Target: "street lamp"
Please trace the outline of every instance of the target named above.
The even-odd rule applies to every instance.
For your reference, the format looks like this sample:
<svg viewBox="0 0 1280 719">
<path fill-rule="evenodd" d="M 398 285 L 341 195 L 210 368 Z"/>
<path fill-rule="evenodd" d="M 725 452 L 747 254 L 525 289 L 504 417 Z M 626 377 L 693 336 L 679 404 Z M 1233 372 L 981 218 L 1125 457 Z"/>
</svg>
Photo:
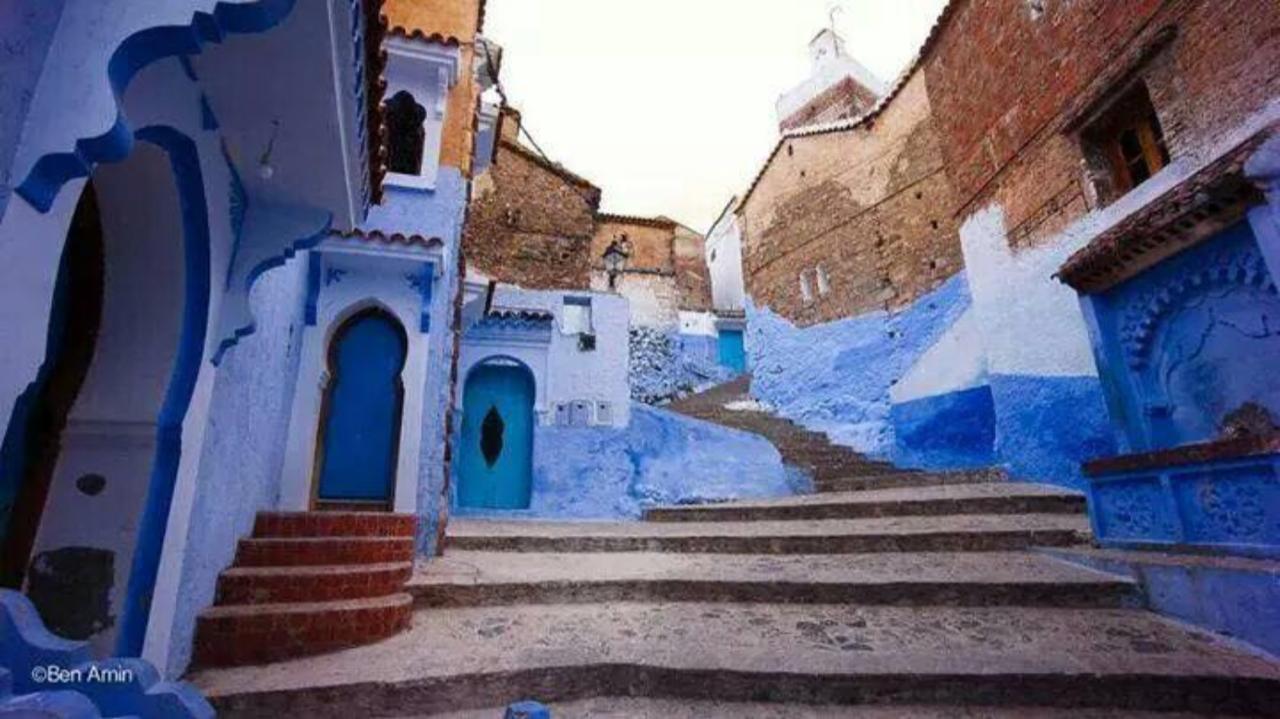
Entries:
<svg viewBox="0 0 1280 719">
<path fill-rule="evenodd" d="M 609 289 L 612 291 L 616 289 L 617 276 L 623 272 L 630 257 L 628 238 L 624 233 L 611 242 L 604 252 L 602 257 L 609 280 Z"/>
</svg>

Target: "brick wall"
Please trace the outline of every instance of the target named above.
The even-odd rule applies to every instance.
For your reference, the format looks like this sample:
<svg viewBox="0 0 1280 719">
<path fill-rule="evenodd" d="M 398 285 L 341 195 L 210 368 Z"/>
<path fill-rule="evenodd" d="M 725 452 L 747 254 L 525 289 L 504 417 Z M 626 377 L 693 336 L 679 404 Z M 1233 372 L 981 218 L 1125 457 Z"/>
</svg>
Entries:
<svg viewBox="0 0 1280 719">
<path fill-rule="evenodd" d="M 494 164 L 474 182 L 471 208 L 464 236 L 464 250 L 468 262 L 491 277 L 530 289 L 558 289 L 587 288 L 590 284 L 591 243 L 595 232 L 595 215 L 601 192 L 589 183 L 547 163 L 530 151 L 504 139 L 499 143 Z"/>
<path fill-rule="evenodd" d="M 711 305 L 710 275 L 705 256 L 705 238 L 700 234 L 683 226 L 677 226 L 673 239 L 673 261 L 680 309 L 702 311 L 710 311 Z"/>
<path fill-rule="evenodd" d="M 922 295 L 962 268 L 962 260 L 954 220 L 954 195 L 946 174 L 930 110 L 923 74 L 917 73 L 874 121 L 852 129 L 785 138 L 739 210 L 744 232 L 743 263 L 747 289 L 755 301 L 803 325 L 880 309 L 901 307 Z M 800 289 L 801 272 L 809 273 L 813 299 L 806 304 Z M 812 273 L 820 266 L 827 278 L 828 292 L 821 294 Z"/>
<path fill-rule="evenodd" d="M 1010 242 L 1015 248 L 1042 244 L 1094 206 L 1093 183 L 1084 168 L 1084 155 L 1077 137 L 1079 126 L 1136 78 L 1146 82 L 1174 158 L 1196 152 L 1280 94 L 1280 74 L 1274 70 L 1280 57 L 1280 4 L 1250 0 L 1126 0 L 1045 0 L 1045 14 L 1034 18 L 1025 0 L 960 0 L 924 62 L 937 126 L 958 198 L 958 211 L 965 215 L 995 200 L 1004 207 Z"/>
<path fill-rule="evenodd" d="M 857 117 L 874 106 L 879 98 L 851 78 L 845 78 L 821 93 L 803 107 L 780 122 L 780 128 L 783 132 L 802 126 L 835 121 L 842 119 Z"/>
</svg>

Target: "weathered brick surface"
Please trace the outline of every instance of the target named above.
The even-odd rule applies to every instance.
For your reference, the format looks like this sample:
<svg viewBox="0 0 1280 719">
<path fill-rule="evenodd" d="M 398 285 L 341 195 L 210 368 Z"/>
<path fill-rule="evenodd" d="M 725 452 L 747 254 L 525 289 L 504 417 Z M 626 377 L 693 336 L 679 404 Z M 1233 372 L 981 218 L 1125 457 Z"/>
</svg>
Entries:
<svg viewBox="0 0 1280 719">
<path fill-rule="evenodd" d="M 591 247 L 591 262 L 598 279 L 597 286 L 607 286 L 602 259 L 604 252 L 615 239 L 625 235 L 631 246 L 631 255 L 626 268 L 626 276 L 619 281 L 619 290 L 635 302 L 656 307 L 670 305 L 670 312 L 660 312 L 674 323 L 677 310 L 709 310 L 711 305 L 709 272 L 705 259 L 705 238 L 700 234 L 668 218 L 645 218 L 600 214 Z M 633 298 L 633 291 L 640 294 Z"/>
<path fill-rule="evenodd" d="M 563 170 L 551 166 L 512 140 L 505 139 L 499 143 L 494 163 L 473 185 L 473 197 L 464 236 L 464 251 L 468 261 L 493 278 L 532 289 L 589 288 L 592 240 L 596 227 L 594 216 L 600 199 L 599 189 Z M 504 128 L 515 125 L 504 120 Z"/>
<path fill-rule="evenodd" d="M 740 209 L 744 227 L 744 272 L 751 297 L 794 321 L 807 324 L 909 303 L 961 269 L 962 260 L 953 217 L 954 195 L 945 171 L 922 74 L 916 74 L 875 122 L 852 129 L 786 138 Z M 811 278 L 812 302 L 805 303 L 800 288 L 800 273 L 813 271 L 820 266 L 829 279 L 829 290 L 824 296 Z"/>
<path fill-rule="evenodd" d="M 780 129 L 785 131 L 804 126 L 856 117 L 873 107 L 879 99 L 873 93 L 851 78 L 845 78 L 818 95 L 797 111 L 786 118 L 780 124 Z"/>
<path fill-rule="evenodd" d="M 995 200 L 1005 209 L 1010 244 L 1017 247 L 1041 244 L 1094 206 L 1093 185 L 1077 135 L 1080 125 L 1136 78 L 1146 83 L 1174 158 L 1202 149 L 1280 93 L 1280 74 L 1274 71 L 1280 56 L 1280 4 L 1253 0 L 1198 2 L 1191 0 L 1081 0 L 1044 2 L 1045 14 L 1035 19 L 1024 0 L 963 0 L 958 2 L 924 63 L 935 120 L 958 197 L 957 209 L 962 216 Z"/>
</svg>

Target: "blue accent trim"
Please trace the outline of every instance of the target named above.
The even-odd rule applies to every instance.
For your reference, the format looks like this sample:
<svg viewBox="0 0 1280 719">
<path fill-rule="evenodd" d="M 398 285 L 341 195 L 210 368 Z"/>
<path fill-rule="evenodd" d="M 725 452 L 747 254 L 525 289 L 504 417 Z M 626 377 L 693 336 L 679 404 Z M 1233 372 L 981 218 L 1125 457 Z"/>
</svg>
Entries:
<svg viewBox="0 0 1280 719">
<path fill-rule="evenodd" d="M 41 213 L 47 213 L 63 184 L 72 179 L 88 176 L 96 164 L 122 160 L 130 153 L 135 137 L 126 120 L 120 104 L 131 81 L 141 69 L 162 58 L 200 53 L 204 45 L 222 42 L 228 35 L 263 32 L 277 26 L 293 9 L 297 0 L 259 0 L 251 3 L 233 3 L 219 2 L 211 13 L 196 12 L 187 26 L 161 26 L 144 29 L 124 39 L 108 61 L 107 75 L 118 106 L 114 125 L 99 137 L 77 139 L 73 151 L 47 154 L 37 160 L 26 178 L 14 191 Z"/>
<path fill-rule="evenodd" d="M 186 54 L 177 56 L 179 63 L 188 79 L 194 83 L 199 82 L 199 79 L 192 64 L 190 55 L 184 55 Z"/>
<path fill-rule="evenodd" d="M 311 252 L 308 256 L 305 315 L 305 321 L 308 326 L 315 326 L 317 322 L 317 307 L 322 269 L 321 254 L 317 252 Z"/>
<path fill-rule="evenodd" d="M 150 613 L 151 599 L 158 571 L 182 448 L 182 425 L 195 388 L 205 344 L 210 296 L 210 244 L 208 210 L 198 148 L 189 137 L 170 127 L 154 126 L 138 130 L 137 138 L 160 147 L 168 154 L 177 187 L 183 220 L 185 294 L 181 337 L 170 380 L 157 421 L 157 446 L 143 512 L 139 524 L 116 650 L 122 656 L 140 656 Z"/>
<path fill-rule="evenodd" d="M 208 100 L 207 96 L 202 93 L 200 99 L 202 122 L 202 129 L 209 131 L 214 131 L 219 129 L 219 124 L 213 112 Z"/>
<path fill-rule="evenodd" d="M 418 288 L 421 294 L 421 300 L 420 333 L 429 333 L 431 328 L 431 310 L 435 273 L 435 265 L 431 261 L 423 264 L 420 284 Z"/>
<path fill-rule="evenodd" d="M 329 214 L 322 228 L 314 234 L 296 241 L 286 248 L 282 254 L 271 258 L 257 265 L 249 274 L 246 280 L 245 290 L 246 294 L 257 279 L 265 272 L 276 267 L 282 266 L 299 252 L 313 248 L 331 232 L 333 216 Z M 256 324 L 251 324 L 235 329 L 230 336 L 220 342 L 211 359 L 211 364 L 219 366 L 226 352 L 243 338 L 256 332 Z"/>
</svg>

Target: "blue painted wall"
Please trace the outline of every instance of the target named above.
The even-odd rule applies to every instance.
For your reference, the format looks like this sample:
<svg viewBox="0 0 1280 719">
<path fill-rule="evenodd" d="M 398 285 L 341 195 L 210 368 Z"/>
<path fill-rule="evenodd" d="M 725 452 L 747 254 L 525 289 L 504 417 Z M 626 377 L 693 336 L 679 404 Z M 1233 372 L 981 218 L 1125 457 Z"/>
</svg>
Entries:
<svg viewBox="0 0 1280 719">
<path fill-rule="evenodd" d="M 331 356 L 334 364 L 323 437 L 323 455 L 318 493 L 321 500 L 389 500 L 393 490 L 403 395 L 399 378 L 405 359 L 407 346 L 403 330 L 395 319 L 384 312 L 370 312 L 356 316 L 335 335 Z"/>
<path fill-rule="evenodd" d="M 1090 297 L 1100 370 L 1110 394 L 1119 444 L 1133 451 L 1173 447 L 1218 437 L 1224 416 L 1249 401 L 1267 408 L 1275 419 L 1280 419 L 1280 299 L 1248 223 L 1243 221 L 1201 245 L 1166 260 L 1146 272 L 1101 295 Z"/>
<path fill-rule="evenodd" d="M 23 179 L 10 177 L 11 166 L 26 116 L 63 8 L 65 0 L 46 0 L 36 3 L 12 2 L 0 3 L 0 218 L 4 213 L 14 182 Z"/>
<path fill-rule="evenodd" d="M 836 441 L 880 457 L 891 457 L 896 448 L 891 410 L 890 390 L 926 352 L 968 309 L 970 300 L 965 274 L 959 273 L 934 291 L 898 313 L 878 311 L 800 329 L 767 308 L 757 308 L 749 302 L 747 348 L 753 375 L 752 394 L 774 406 L 780 413 L 814 429 L 826 432 Z M 927 422 L 923 412 L 904 411 L 913 427 Z M 961 455 L 971 456 L 982 449 L 961 448 Z M 982 431 L 973 436 L 982 441 Z"/>
<path fill-rule="evenodd" d="M 996 463 L 995 444 L 995 410 L 991 387 L 984 385 L 978 387 L 892 405 L 891 420 L 895 433 L 896 444 L 893 459 L 895 463 L 906 466 L 928 468 L 986 467 Z"/>
<path fill-rule="evenodd" d="M 196 614 L 212 604 L 218 574 L 233 561 L 237 540 L 250 533 L 256 511 L 276 506 L 290 410 L 300 357 L 303 314 L 304 262 L 293 261 L 262 274 L 249 295 L 259 329 L 228 352 L 218 369 L 202 451 L 200 481 L 196 482 L 188 546 L 199 549 L 190 553 L 184 563 L 174 623 L 173 649 L 164 672 L 169 676 L 182 672 L 190 656 Z"/>
<path fill-rule="evenodd" d="M 760 437 L 692 419 L 669 411 L 633 403 L 631 425 L 625 429 L 540 426 L 536 428 L 533 488 L 530 509 L 519 512 L 456 509 L 458 515 L 588 519 L 638 518 L 644 506 L 655 504 L 683 504 L 741 498 L 784 496 L 808 490 L 808 480 L 785 469 L 776 448 Z"/>
<path fill-rule="evenodd" d="M 1100 384 L 1096 378 L 1011 375 L 991 375 L 989 379 L 996 415 L 996 455 L 1014 479 L 1046 482 L 1079 489 L 1085 485 L 1080 463 L 1103 456 L 1115 455 L 1116 450 Z"/>
</svg>

